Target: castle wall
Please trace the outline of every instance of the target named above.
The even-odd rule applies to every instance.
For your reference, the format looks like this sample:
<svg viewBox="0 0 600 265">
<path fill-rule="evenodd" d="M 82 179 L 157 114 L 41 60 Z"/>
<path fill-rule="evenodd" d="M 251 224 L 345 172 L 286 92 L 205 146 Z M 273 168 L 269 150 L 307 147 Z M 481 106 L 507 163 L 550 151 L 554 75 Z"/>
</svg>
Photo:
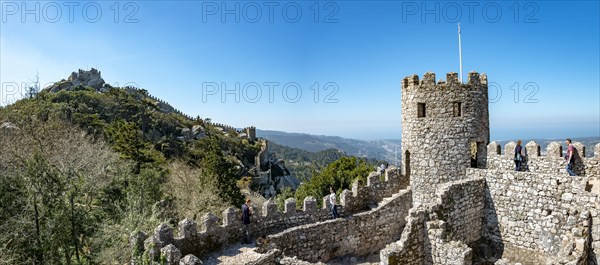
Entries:
<svg viewBox="0 0 600 265">
<path fill-rule="evenodd" d="M 387 244 L 398 239 L 405 224 L 405 219 L 412 204 L 412 196 L 411 191 L 407 189 L 400 192 L 374 210 L 357 214 L 349 218 L 340 218 L 323 222 L 295 227 L 269 237 L 269 244 L 268 249 L 279 249 L 287 256 L 296 256 L 300 259 L 311 262 L 326 261 L 332 258 L 350 254 L 360 256 L 378 251 Z"/>
<path fill-rule="evenodd" d="M 399 241 L 390 244 L 380 252 L 381 264 L 471 264 L 472 256 L 472 250 L 466 245 L 476 241 L 480 238 L 483 227 L 484 192 L 485 182 L 484 178 L 471 178 L 463 180 L 451 182 L 444 185 L 438 190 L 436 204 L 421 205 L 410 210 L 406 226 Z"/>
<path fill-rule="evenodd" d="M 468 169 L 466 175 L 485 178 L 487 185 L 485 199 L 485 223 L 483 231 L 483 237 L 500 245 L 504 245 L 504 250 L 519 249 L 529 250 L 530 255 L 551 256 L 568 260 L 584 260 L 587 250 L 590 231 L 590 209 L 598 209 L 598 196 L 585 190 L 588 178 L 582 177 L 572 177 L 565 174 L 551 174 L 492 169 Z M 526 257 L 514 256 L 515 251 L 506 251 L 503 256 L 515 262 L 519 261 Z"/>
<path fill-rule="evenodd" d="M 241 241 L 244 235 L 240 217 L 240 209 L 230 208 L 223 212 L 223 218 L 221 219 L 209 213 L 202 217 L 200 231 L 196 222 L 190 219 L 185 219 L 179 223 L 179 235 L 174 237 L 172 228 L 164 224 L 159 226 L 151 237 L 147 238 L 144 243 L 144 248 L 150 259 L 157 258 L 154 253 L 159 253 L 159 249 L 169 244 L 173 244 L 183 255 L 192 254 L 198 257 L 220 249 L 225 246 Z M 310 197 L 304 201 L 304 211 L 296 211 L 294 198 L 286 200 L 286 208 L 283 213 L 277 211 L 277 204 L 266 201 L 261 210 L 253 207 L 254 216 L 250 225 L 250 229 L 253 238 L 278 232 L 290 227 L 327 220 L 331 219 L 329 209 L 317 208 L 317 200 Z M 344 210 L 340 208 L 340 214 L 345 214 Z"/>
<path fill-rule="evenodd" d="M 190 254 L 200 257 L 211 252 L 218 250 L 227 245 L 241 241 L 243 237 L 243 226 L 240 221 L 240 209 L 230 208 L 223 212 L 222 220 L 210 213 L 205 215 L 201 221 L 201 228 L 199 232 L 196 222 L 190 219 L 185 219 L 179 223 L 179 236 L 173 236 L 173 228 L 163 224 L 156 228 L 153 235 L 147 238 L 140 233 L 132 234 L 132 248 L 152 259 L 158 258 L 161 248 L 171 244 L 179 250 L 182 256 Z M 331 219 L 330 211 L 326 203 L 319 207 L 316 199 L 309 197 L 304 200 L 303 210 L 296 210 L 296 200 L 292 198 L 285 200 L 284 212 L 279 212 L 276 203 L 269 201 L 264 203 L 261 210 L 253 208 L 254 215 L 250 227 L 252 237 L 274 234 L 293 227 L 322 222 Z M 406 177 L 400 175 L 391 167 L 386 173 L 384 181 L 379 180 L 379 174 L 375 179 L 372 175 L 366 186 L 361 186 L 354 182 L 352 193 L 346 189 L 340 196 L 341 205 L 338 209 L 341 216 L 346 216 L 366 209 L 365 205 L 362 201 L 375 201 L 379 198 L 387 197 L 399 191 L 402 183 L 407 184 Z M 391 212 L 380 214 L 381 220 L 391 220 L 388 215 L 395 216 L 399 213 Z M 410 208 L 411 201 L 407 200 L 407 204 L 406 209 Z M 382 225 L 380 220 L 376 225 Z"/>
<path fill-rule="evenodd" d="M 426 264 L 425 261 L 431 261 L 431 257 L 426 249 L 430 248 L 427 230 L 425 226 L 428 215 L 427 210 L 422 208 L 411 208 L 406 219 L 406 225 L 403 230 L 399 241 L 388 244 L 385 248 L 380 251 L 380 263 L 383 265 L 395 264 L 416 265 Z"/>
<path fill-rule="evenodd" d="M 386 170 L 382 182 L 380 173 L 372 172 L 367 178 L 366 188 L 362 187 L 364 185 L 359 181 L 355 181 L 352 186 L 352 191 L 348 190 L 344 190 L 340 195 L 340 202 L 345 210 L 349 212 L 356 212 L 367 209 L 371 205 L 376 204 L 384 198 L 389 197 L 408 186 L 409 182 L 408 177 L 401 175 L 397 169 L 392 166 Z M 323 200 L 324 206 L 329 207 L 329 201 L 326 196 Z"/>
<path fill-rule="evenodd" d="M 469 244 L 479 239 L 483 230 L 483 224 L 482 220 L 485 201 L 484 196 L 485 180 L 482 178 L 470 178 L 465 180 L 457 181 L 444 185 L 438 192 L 437 205 L 431 208 L 438 217 L 434 218 L 445 221 L 445 238 L 449 241 L 460 241 Z"/>
<path fill-rule="evenodd" d="M 465 178 L 465 169 L 471 166 L 471 143 L 479 143 L 473 150 L 479 153 L 474 164 L 484 168 L 486 156 L 484 150 L 489 141 L 488 99 L 487 78 L 485 74 L 480 77 L 478 73 L 472 71 L 469 75 L 468 83 L 464 84 L 459 83 L 457 73 L 447 73 L 446 82 L 441 81 L 436 83 L 435 74 L 427 73 L 423 76 L 423 80 L 419 81 L 419 77 L 415 75 L 404 78 L 402 86 L 402 151 L 406 174 L 410 175 L 410 181 L 413 193 L 415 204 L 430 203 L 435 200 L 435 191 L 441 184 Z M 424 113 L 420 109 L 419 104 L 424 104 Z"/>
<path fill-rule="evenodd" d="M 536 142 L 532 141 L 523 146 L 527 149 L 528 158 L 523 165 L 523 171 L 552 174 L 567 174 L 566 169 L 567 164 L 564 158 L 563 150 L 566 152 L 566 143 L 563 147 L 560 142 L 551 142 L 546 149 L 545 155 L 541 155 L 541 148 Z M 600 176 L 600 157 L 598 153 L 600 149 L 600 144 L 597 144 L 594 148 L 595 155 L 592 157 L 588 157 L 586 147 L 582 144 L 578 142 L 573 142 L 576 150 L 574 170 L 579 176 L 589 176 L 596 179 Z M 511 142 L 505 144 L 503 150 L 496 142 L 492 142 L 488 145 L 487 168 L 510 171 L 515 171 L 514 154 L 515 142 Z"/>
</svg>

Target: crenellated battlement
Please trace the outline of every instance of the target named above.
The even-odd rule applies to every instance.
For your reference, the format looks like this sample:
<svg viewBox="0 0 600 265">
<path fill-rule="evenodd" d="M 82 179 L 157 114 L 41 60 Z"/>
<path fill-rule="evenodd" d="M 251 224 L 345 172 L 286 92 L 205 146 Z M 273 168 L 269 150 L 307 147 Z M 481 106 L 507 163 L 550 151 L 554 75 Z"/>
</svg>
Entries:
<svg viewBox="0 0 600 265">
<path fill-rule="evenodd" d="M 267 237 L 268 243 L 260 246 L 256 251 L 260 253 L 279 250 L 289 257 L 293 256 L 307 262 L 326 262 L 333 257 L 337 256 L 350 255 L 360 256 L 370 254 L 381 249 L 387 244 L 398 239 L 406 223 L 406 217 L 412 204 L 412 197 L 410 187 L 396 193 L 376 208 L 355 214 L 350 218 L 343 218 L 293 227 L 276 234 L 272 234 Z M 261 263 L 265 264 L 276 264 L 274 263 Z"/>
<path fill-rule="evenodd" d="M 167 102 L 159 98 L 152 95 L 145 90 L 132 86 L 126 86 L 122 88 L 131 93 L 142 93 L 154 101 L 156 105 L 161 108 L 161 111 L 168 113 L 172 112 L 180 115 L 184 117 L 189 120 L 196 120 L 196 118 L 186 114 L 182 111 L 172 106 Z M 254 126 L 250 126 L 240 129 L 238 129 L 232 126 L 220 123 L 207 122 L 216 127 L 221 128 L 225 131 L 231 130 L 240 133 L 246 133 L 246 137 L 250 139 L 256 139 L 256 129 Z M 101 73 L 97 72 L 98 76 Z M 77 75 L 74 76 L 77 77 Z"/>
<path fill-rule="evenodd" d="M 160 256 L 162 249 L 172 244 L 167 250 L 172 251 L 176 250 L 180 252 L 179 257 L 191 254 L 199 257 L 233 243 L 241 241 L 243 226 L 240 220 L 241 213 L 239 209 L 231 207 L 223 211 L 221 218 L 207 212 L 200 221 L 200 230 L 195 220 L 187 219 L 181 221 L 178 228 L 179 232 L 177 236 L 173 236 L 173 228 L 163 223 L 155 229 L 154 234 L 148 237 L 143 233 L 133 233 L 130 241 L 134 250 L 144 251 L 146 256 L 151 259 L 156 259 Z M 324 198 L 320 208 L 316 199 L 312 197 L 306 197 L 303 202 L 303 209 L 296 209 L 296 201 L 293 197 L 285 200 L 284 211 L 280 212 L 276 203 L 272 201 L 265 202 L 260 209 L 256 206 L 251 207 L 254 214 L 251 222 L 250 229 L 254 237 L 264 234 L 273 234 L 292 227 L 325 221 L 331 219 L 328 200 Z M 341 206 L 339 212 L 341 216 L 347 216 L 367 209 L 370 204 L 380 202 L 384 197 L 389 197 L 408 186 L 408 178 L 401 175 L 396 167 L 391 167 L 386 170 L 384 175 L 374 172 L 368 176 L 366 186 L 358 181 L 353 183 L 352 191 L 344 190 L 340 195 Z"/>
<path fill-rule="evenodd" d="M 480 87 L 484 87 L 487 88 L 488 83 L 486 74 L 484 73 L 480 75 L 478 72 L 473 71 L 468 74 L 467 83 L 460 83 L 458 74 L 454 72 L 446 73 L 446 80 L 440 80 L 436 82 L 436 75 L 432 72 L 428 72 L 424 74 L 422 80 L 420 80 L 418 75 L 414 74 L 406 77 L 402 80 L 402 89 L 417 89 L 422 90 L 445 89 L 453 88 L 472 89 L 476 89 Z"/>
<path fill-rule="evenodd" d="M 182 116 L 189 120 L 193 120 L 195 119 L 191 116 L 186 114 L 180 110 L 172 106 L 167 102 L 150 94 L 147 90 L 141 89 L 137 87 L 131 86 L 126 86 L 122 88 L 130 93 L 141 93 L 145 95 L 154 101 L 156 105 L 160 108 L 162 112 L 168 113 L 173 112 Z"/>
<path fill-rule="evenodd" d="M 566 151 L 566 147 L 563 147 L 560 142 L 555 141 L 550 143 L 543 152 L 539 144 L 534 141 L 531 141 L 524 145 L 527 154 L 527 158 L 523 164 L 523 170 L 528 172 L 547 173 L 555 173 L 566 174 L 566 162 L 563 151 Z M 515 170 L 514 157 L 515 142 L 512 141 L 505 144 L 503 148 L 495 142 L 491 142 L 487 147 L 487 169 Z M 600 144 L 596 144 L 594 148 L 594 157 L 587 157 L 586 146 L 579 142 L 573 142 L 575 149 L 575 156 L 574 171 L 581 176 L 596 176 L 600 175 Z"/>
</svg>

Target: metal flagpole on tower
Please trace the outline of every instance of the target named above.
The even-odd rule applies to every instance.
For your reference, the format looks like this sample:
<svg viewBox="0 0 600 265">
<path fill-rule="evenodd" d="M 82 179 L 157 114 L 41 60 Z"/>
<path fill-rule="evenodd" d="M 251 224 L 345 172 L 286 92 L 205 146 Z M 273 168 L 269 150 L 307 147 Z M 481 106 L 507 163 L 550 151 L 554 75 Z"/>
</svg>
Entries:
<svg viewBox="0 0 600 265">
<path fill-rule="evenodd" d="M 462 70 L 462 55 L 461 38 L 460 23 L 458 23 L 458 34 L 459 52 L 459 63 L 460 66 L 459 79 L 462 84 L 462 79 L 463 75 Z"/>
</svg>

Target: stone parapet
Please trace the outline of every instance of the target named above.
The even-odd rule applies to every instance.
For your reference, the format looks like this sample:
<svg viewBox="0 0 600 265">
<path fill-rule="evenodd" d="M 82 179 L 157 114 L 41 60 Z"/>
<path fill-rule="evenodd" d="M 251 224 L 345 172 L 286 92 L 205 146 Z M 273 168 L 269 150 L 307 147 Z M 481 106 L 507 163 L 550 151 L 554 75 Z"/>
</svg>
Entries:
<svg viewBox="0 0 600 265">
<path fill-rule="evenodd" d="M 179 250 L 182 257 L 190 254 L 199 257 L 222 248 L 233 243 L 240 242 L 243 237 L 243 225 L 240 220 L 240 210 L 235 208 L 229 208 L 222 212 L 222 219 L 209 213 L 202 217 L 199 228 L 195 220 L 185 219 L 179 223 L 179 234 L 174 237 L 172 228 L 165 224 L 161 224 L 149 238 L 141 238 L 145 233 L 135 233 L 135 237 L 131 241 L 133 249 L 140 253 L 144 251 L 144 255 L 151 260 L 157 260 L 160 256 L 160 250 L 170 244 Z M 253 205 L 253 216 L 250 226 L 250 230 L 253 238 L 263 235 L 268 235 L 277 233 L 293 227 L 322 222 L 331 219 L 330 211 L 328 205 L 328 200 L 323 200 L 322 207 L 318 207 L 318 201 L 312 197 L 306 197 L 303 203 L 303 209 L 299 210 L 295 208 L 295 199 L 291 198 L 285 200 L 284 212 L 279 212 L 276 204 L 271 201 L 265 202 L 260 210 Z M 400 174 L 396 167 L 391 167 L 386 170 L 384 176 L 374 173 L 369 176 L 367 185 L 362 186 L 358 181 L 353 184 L 353 191 L 345 190 L 340 195 L 341 204 L 338 210 L 341 216 L 348 216 L 365 210 L 370 203 L 378 203 L 385 197 L 389 197 L 407 187 L 408 179 Z M 144 242 L 143 246 L 140 242 Z"/>
<path fill-rule="evenodd" d="M 564 157 L 566 152 L 566 146 L 563 147 L 560 142 L 551 142 L 543 153 L 539 144 L 534 141 L 531 141 L 524 145 L 527 155 L 522 167 L 522 171 L 551 174 L 562 174 L 566 175 L 566 161 Z M 516 143 L 512 141 L 505 144 L 503 148 L 495 142 L 491 142 L 487 147 L 487 169 L 511 170 L 515 171 L 514 152 Z M 579 142 L 574 142 L 575 149 L 574 164 L 574 171 L 580 176 L 600 176 L 600 155 L 596 154 L 592 157 L 588 157 L 585 146 Z M 600 143 L 594 147 L 594 150 L 600 150 Z"/>
</svg>

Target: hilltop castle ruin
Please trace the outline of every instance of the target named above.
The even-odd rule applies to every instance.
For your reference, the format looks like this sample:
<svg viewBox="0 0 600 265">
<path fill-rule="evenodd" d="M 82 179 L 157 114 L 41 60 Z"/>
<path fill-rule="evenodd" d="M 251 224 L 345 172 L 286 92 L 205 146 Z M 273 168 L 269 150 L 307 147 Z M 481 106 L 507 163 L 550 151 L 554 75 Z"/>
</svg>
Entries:
<svg viewBox="0 0 600 265">
<path fill-rule="evenodd" d="M 532 141 L 526 144 L 529 156 L 523 172 L 515 172 L 512 159 L 515 142 L 506 143 L 503 151 L 499 145 L 489 140 L 488 84 L 486 75 L 470 72 L 467 83 L 459 83 L 457 73 L 446 74 L 446 80 L 437 82 L 433 73 L 426 73 L 421 80 L 415 74 L 402 80 L 402 148 L 404 164 L 403 169 L 390 168 L 382 175 L 376 172 L 370 175 L 366 184 L 355 182 L 351 190 L 344 190 L 340 196 L 342 219 L 328 220 L 327 200 L 323 199 L 322 208 L 317 206 L 317 199 L 306 198 L 302 211 L 296 209 L 295 199 L 286 199 L 284 212 L 278 212 L 275 203 L 267 202 L 262 206 L 262 213 L 253 221 L 251 230 L 267 234 L 269 242 L 257 249 L 263 256 L 246 264 L 311 264 L 346 255 L 358 256 L 379 253 L 381 264 L 594 264 L 600 252 L 600 181 L 600 143 L 594 147 L 594 157 L 587 158 L 584 145 L 575 142 L 577 150 L 575 169 L 579 176 L 571 177 L 566 172 L 561 143 L 554 142 L 549 145 L 545 156 L 541 155 L 540 145 Z M 134 253 L 143 253 L 146 261 L 163 259 L 169 264 L 200 264 L 197 258 L 241 240 L 242 227 L 238 219 L 240 209 L 230 208 L 223 212 L 222 220 L 208 213 L 202 220 L 200 232 L 194 220 L 186 219 L 179 223 L 179 236 L 173 236 L 173 229 L 165 224 L 158 227 L 151 236 L 139 231 L 133 234 L 130 240 Z"/>
</svg>

